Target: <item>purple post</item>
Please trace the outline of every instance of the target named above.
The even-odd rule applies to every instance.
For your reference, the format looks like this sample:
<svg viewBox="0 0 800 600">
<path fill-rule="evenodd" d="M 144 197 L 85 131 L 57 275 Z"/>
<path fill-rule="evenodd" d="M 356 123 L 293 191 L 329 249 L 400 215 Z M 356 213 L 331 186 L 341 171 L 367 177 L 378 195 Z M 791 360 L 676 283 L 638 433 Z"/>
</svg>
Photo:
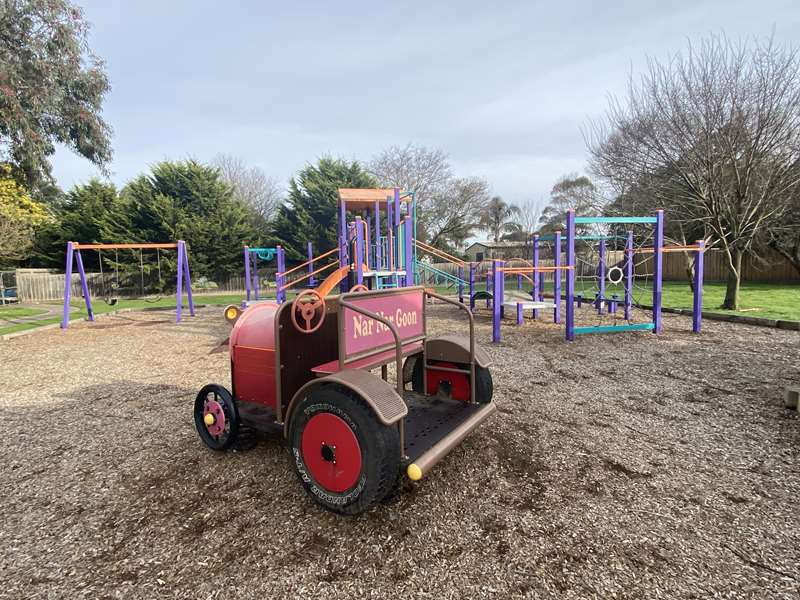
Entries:
<svg viewBox="0 0 800 600">
<path fill-rule="evenodd" d="M 492 260 L 492 291 L 493 301 L 493 317 L 492 342 L 497 343 L 501 341 L 500 325 L 501 325 L 504 290 L 504 272 L 501 270 L 504 265 L 504 261 L 500 260 Z"/>
<path fill-rule="evenodd" d="M 415 267 L 412 254 L 413 248 L 412 229 L 411 218 L 407 216 L 403 219 L 404 241 L 404 256 L 406 275 L 406 286 L 411 286 L 415 284 Z"/>
<path fill-rule="evenodd" d="M 87 312 L 89 322 L 90 321 L 94 321 L 94 317 L 87 280 L 82 260 L 80 249 L 75 252 L 75 257 L 80 277 L 81 284 Z"/>
<path fill-rule="evenodd" d="M 341 198 L 339 205 L 339 262 L 340 268 L 348 265 L 348 244 L 346 214 L 346 201 Z M 347 278 L 344 278 L 340 284 L 340 292 L 343 293 L 347 291 Z"/>
<path fill-rule="evenodd" d="M 245 278 L 246 296 L 246 300 L 249 302 L 251 298 L 250 273 L 250 255 L 249 248 L 246 244 L 244 247 L 244 256 Z"/>
<path fill-rule="evenodd" d="M 522 276 L 523 275 L 519 274 L 517 276 L 517 290 L 522 290 Z"/>
<path fill-rule="evenodd" d="M 575 278 L 575 268 L 576 264 L 575 255 L 575 215 L 574 210 L 567 211 L 566 228 L 566 266 L 570 268 L 566 272 L 566 301 L 565 305 L 566 313 L 566 324 L 565 329 L 567 341 L 574 340 L 574 321 L 575 307 L 573 302 Z"/>
<path fill-rule="evenodd" d="M 625 259 L 625 279 L 624 302 L 624 317 L 626 321 L 630 321 L 632 317 L 632 296 L 634 276 L 634 263 L 633 240 L 633 231 L 628 231 L 626 236 Z"/>
<path fill-rule="evenodd" d="M 561 232 L 557 230 L 554 234 L 554 265 L 557 269 L 553 272 L 554 278 L 554 302 L 553 319 L 555 324 L 560 324 L 561 320 L 561 271 L 557 268 L 561 266 Z"/>
<path fill-rule="evenodd" d="M 308 273 L 313 273 L 314 269 L 313 251 L 312 242 L 308 240 L 307 245 L 307 254 L 309 263 L 308 266 Z M 312 274 L 308 281 L 308 287 L 315 287 L 317 283 L 316 279 Z"/>
<path fill-rule="evenodd" d="M 663 210 L 658 210 L 656 216 L 656 225 L 654 235 L 654 250 L 653 255 L 654 259 L 653 274 L 654 283 L 653 292 L 653 311 L 654 333 L 660 333 L 662 326 L 662 317 L 661 313 L 662 303 L 663 252 L 664 234 L 664 215 Z"/>
<path fill-rule="evenodd" d="M 705 244 L 704 240 L 699 240 L 695 243 L 699 247 L 695 254 L 694 292 L 693 301 L 693 308 L 692 331 L 700 334 L 702 321 L 702 306 L 704 267 L 704 248 Z"/>
<path fill-rule="evenodd" d="M 176 294 L 176 323 L 180 322 L 182 314 L 183 279 L 183 267 L 184 269 L 183 253 L 186 249 L 184 247 L 179 241 L 177 251 L 177 271 Z"/>
<path fill-rule="evenodd" d="M 457 275 L 459 280 L 458 285 L 458 293 L 459 301 L 462 305 L 464 302 L 463 296 L 464 292 L 464 266 L 459 266 L 457 271 Z"/>
<path fill-rule="evenodd" d="M 395 247 L 397 237 L 395 228 L 393 226 L 393 206 L 391 197 L 387 197 L 387 234 L 390 246 L 387 250 L 388 254 L 387 261 L 389 261 L 389 269 L 393 271 L 396 270 L 396 261 L 397 259 Z"/>
<path fill-rule="evenodd" d="M 378 201 L 375 201 L 374 208 L 375 243 L 375 264 L 376 262 L 375 270 L 384 270 L 382 262 L 382 245 L 381 232 L 380 209 L 380 205 Z"/>
<path fill-rule="evenodd" d="M 356 244 L 355 248 L 356 280 L 356 284 L 363 284 L 363 265 L 364 239 L 362 225 L 362 220 L 360 216 L 356 216 L 355 221 L 355 228 Z"/>
<path fill-rule="evenodd" d="M 605 298 L 605 288 L 606 266 L 605 261 L 606 249 L 605 240 L 600 240 L 598 253 L 599 255 L 598 270 L 599 282 L 598 280 L 599 293 L 596 304 L 597 306 L 597 311 L 600 316 L 603 312 Z"/>
<path fill-rule="evenodd" d="M 523 324 L 523 304 L 519 302 L 517 302 L 516 307 L 516 325 L 519 325 L 518 326 Z"/>
<path fill-rule="evenodd" d="M 401 221 L 400 213 L 401 211 L 400 202 L 400 188 L 394 188 L 394 203 L 395 211 L 394 209 L 395 227 L 398 229 Z"/>
<path fill-rule="evenodd" d="M 61 326 L 62 330 L 68 328 L 69 322 L 69 315 L 71 299 L 71 280 L 73 260 L 74 251 L 73 242 L 67 242 L 65 272 L 65 286 L 64 295 L 63 314 Z"/>
<path fill-rule="evenodd" d="M 539 266 L 539 234 L 534 234 L 532 242 L 532 261 L 533 269 L 531 276 L 533 289 L 532 290 L 532 300 L 535 302 L 539 300 L 539 278 L 536 270 Z M 539 315 L 538 309 L 534 309 L 532 315 L 533 319 L 537 319 Z"/>
<path fill-rule="evenodd" d="M 286 299 L 286 291 L 285 287 L 286 283 L 286 278 L 284 274 L 285 268 L 285 255 L 282 246 L 278 245 L 276 249 L 277 253 L 276 260 L 276 301 L 279 303 L 283 303 Z"/>
<path fill-rule="evenodd" d="M 469 267 L 469 307 L 471 312 L 474 312 L 475 306 L 474 293 L 475 295 L 475 273 L 476 267 L 475 263 L 470 262 Z"/>
<path fill-rule="evenodd" d="M 188 258 L 188 252 L 186 249 L 185 242 L 181 240 L 178 243 L 179 247 L 183 247 L 183 253 L 182 251 L 184 266 L 183 272 L 184 276 L 184 280 L 187 296 L 188 305 L 190 313 L 190 316 L 195 316 L 195 310 L 193 300 L 193 295 L 191 287 L 191 279 Z"/>
<path fill-rule="evenodd" d="M 258 271 L 258 258 L 257 253 L 251 253 L 252 265 L 252 270 L 253 284 L 255 296 L 255 300 L 260 300 L 260 277 Z"/>
</svg>

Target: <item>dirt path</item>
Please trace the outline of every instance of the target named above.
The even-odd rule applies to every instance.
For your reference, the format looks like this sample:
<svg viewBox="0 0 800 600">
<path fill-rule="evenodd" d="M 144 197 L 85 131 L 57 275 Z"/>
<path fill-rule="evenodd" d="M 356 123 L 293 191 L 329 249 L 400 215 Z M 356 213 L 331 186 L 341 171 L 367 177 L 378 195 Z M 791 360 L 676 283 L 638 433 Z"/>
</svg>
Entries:
<svg viewBox="0 0 800 600">
<path fill-rule="evenodd" d="M 504 327 L 504 343 L 491 347 L 488 319 L 481 319 L 477 336 L 497 361 L 493 371 L 499 412 L 417 485 L 407 485 L 399 500 L 358 518 L 343 518 L 321 511 L 304 496 L 278 439 L 260 439 L 254 448 L 220 455 L 204 449 L 193 430 L 190 402 L 207 381 L 229 385 L 228 353 L 214 351 L 229 332 L 214 307 L 178 326 L 159 313 L 131 313 L 1 342 L 3 381 L 0 408 L 5 429 L 0 484 L 5 516 L 0 523 L 0 598 L 385 598 L 632 597 L 796 597 L 800 590 L 800 418 L 782 407 L 782 387 L 800 381 L 800 333 L 707 321 L 703 336 L 691 336 L 686 317 L 664 316 L 668 333 L 587 337 L 566 345 L 562 329 L 539 323 Z M 445 308 L 433 307 L 430 325 L 435 332 L 461 330 L 463 321 Z"/>
</svg>

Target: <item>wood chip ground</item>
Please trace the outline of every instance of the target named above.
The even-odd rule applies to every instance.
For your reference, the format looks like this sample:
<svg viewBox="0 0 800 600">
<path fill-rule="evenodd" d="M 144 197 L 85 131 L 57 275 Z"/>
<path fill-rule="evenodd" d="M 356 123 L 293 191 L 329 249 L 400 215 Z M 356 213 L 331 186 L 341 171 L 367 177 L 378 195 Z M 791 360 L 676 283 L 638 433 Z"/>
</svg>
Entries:
<svg viewBox="0 0 800 600">
<path fill-rule="evenodd" d="M 498 412 L 418 484 L 405 484 L 399 499 L 357 518 L 344 518 L 321 510 L 304 495 L 279 439 L 262 437 L 236 451 L 220 455 L 204 448 L 194 430 L 190 409 L 197 390 L 208 381 L 230 385 L 228 353 L 217 351 L 229 332 L 217 309 L 210 308 L 176 326 L 170 313 L 132 313 L 0 342 L 2 435 L 0 549 L 0 597 L 5 598 L 480 598 L 797 598 L 800 588 L 800 418 L 783 407 L 783 388 L 800 383 L 800 333 L 707 321 L 701 336 L 691 335 L 689 318 L 665 315 L 665 334 L 636 333 L 587 337 L 565 344 L 562 328 L 548 323 L 505 324 L 503 343 L 491 346 L 489 318 L 478 315 L 477 337 L 495 360 L 493 371 Z M 465 331 L 464 318 L 443 306 L 432 306 L 430 333 Z"/>
</svg>

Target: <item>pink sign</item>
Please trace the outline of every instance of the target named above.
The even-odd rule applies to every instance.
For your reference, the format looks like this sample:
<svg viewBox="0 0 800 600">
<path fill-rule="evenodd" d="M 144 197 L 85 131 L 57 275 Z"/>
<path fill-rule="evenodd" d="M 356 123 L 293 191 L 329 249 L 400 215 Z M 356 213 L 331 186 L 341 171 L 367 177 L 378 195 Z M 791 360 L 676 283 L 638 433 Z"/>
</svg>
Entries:
<svg viewBox="0 0 800 600">
<path fill-rule="evenodd" d="M 423 291 L 418 289 L 412 291 L 360 298 L 351 297 L 346 300 L 359 307 L 376 314 L 391 322 L 397 329 L 402 342 L 420 336 L 424 333 Z M 390 329 L 382 323 L 345 307 L 344 314 L 345 355 L 349 356 L 389 345 L 394 345 L 394 337 Z"/>
</svg>

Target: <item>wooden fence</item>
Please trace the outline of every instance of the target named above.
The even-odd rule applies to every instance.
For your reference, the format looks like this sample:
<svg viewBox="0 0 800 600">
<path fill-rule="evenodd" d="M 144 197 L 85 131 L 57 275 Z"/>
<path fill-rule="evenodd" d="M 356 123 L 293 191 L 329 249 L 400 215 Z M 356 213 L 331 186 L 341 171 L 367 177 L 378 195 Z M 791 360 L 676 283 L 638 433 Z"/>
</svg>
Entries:
<svg viewBox="0 0 800 600">
<path fill-rule="evenodd" d="M 17 295 L 20 302 L 49 302 L 63 300 L 66 278 L 65 273 L 61 273 L 54 269 L 16 269 L 16 276 Z M 193 282 L 193 293 L 234 293 L 243 292 L 245 288 L 244 276 L 233 276 L 225 281 L 219 283 L 214 287 L 204 287 L 201 280 Z M 107 273 L 103 276 L 99 273 L 86 273 L 90 293 L 93 298 L 102 298 L 110 294 L 112 288 L 111 283 L 112 275 Z M 73 272 L 71 282 L 71 289 L 73 298 L 82 298 L 82 292 L 79 275 Z M 129 290 L 122 289 L 113 291 L 113 296 L 124 297 L 135 297 L 139 295 L 138 290 Z M 160 295 L 170 295 L 175 293 L 173 281 L 172 286 Z"/>
<path fill-rule="evenodd" d="M 793 284 L 800 284 L 800 273 L 787 259 L 776 252 L 770 250 L 761 254 L 763 262 L 748 256 L 743 261 L 742 282 Z M 725 281 L 727 277 L 726 259 L 723 250 L 713 249 L 706 252 L 704 263 L 704 281 Z M 682 253 L 665 253 L 663 257 L 663 280 L 668 281 L 688 281 L 686 256 Z M 642 258 L 639 254 L 636 260 L 636 272 L 641 275 L 652 274 L 652 255 Z M 458 269 L 453 263 L 435 263 L 431 265 L 437 269 L 453 275 L 457 274 Z M 606 257 L 606 262 L 609 266 L 624 259 L 624 251 L 609 251 Z M 477 268 L 476 279 L 481 279 L 491 268 L 491 261 L 483 261 Z M 526 261 L 508 259 L 505 266 L 523 267 L 528 265 Z M 427 285 L 435 284 L 435 276 L 423 273 L 423 283 Z M 540 267 L 553 265 L 552 259 L 539 260 Z M 545 281 L 552 281 L 553 273 L 545 273 Z M 588 275 L 587 265 L 582 264 L 583 275 Z M 562 264 L 565 264 L 565 256 L 562 255 Z M 464 278 L 469 277 L 466 268 Z"/>
</svg>

